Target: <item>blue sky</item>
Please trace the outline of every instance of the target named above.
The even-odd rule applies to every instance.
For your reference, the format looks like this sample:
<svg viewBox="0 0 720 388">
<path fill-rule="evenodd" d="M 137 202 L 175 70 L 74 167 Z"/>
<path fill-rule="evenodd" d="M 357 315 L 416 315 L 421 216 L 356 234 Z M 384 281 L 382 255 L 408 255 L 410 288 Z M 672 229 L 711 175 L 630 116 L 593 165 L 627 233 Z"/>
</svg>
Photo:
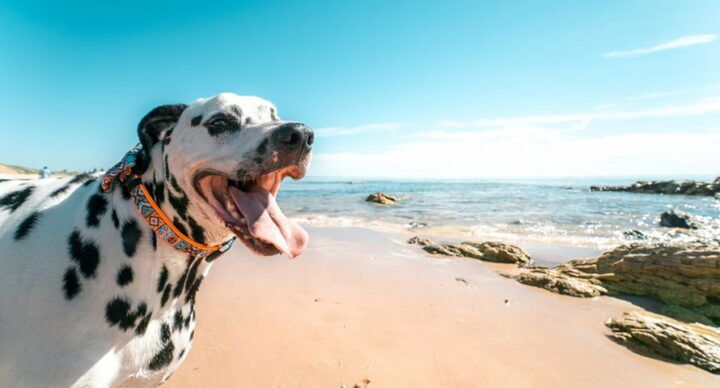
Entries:
<svg viewBox="0 0 720 388">
<path fill-rule="evenodd" d="M 156 104 L 188 102 L 223 91 L 264 96 L 277 104 L 282 118 L 306 122 L 316 129 L 318 138 L 311 175 L 435 178 L 720 174 L 720 5 L 718 1 L 615 1 L 593 2 L 563 1 L 479 1 L 199 2 L 121 2 L 116 5 L 92 5 L 75 1 L 0 1 L 0 163 L 75 169 L 110 166 L 136 142 L 135 127 L 140 118 Z"/>
</svg>

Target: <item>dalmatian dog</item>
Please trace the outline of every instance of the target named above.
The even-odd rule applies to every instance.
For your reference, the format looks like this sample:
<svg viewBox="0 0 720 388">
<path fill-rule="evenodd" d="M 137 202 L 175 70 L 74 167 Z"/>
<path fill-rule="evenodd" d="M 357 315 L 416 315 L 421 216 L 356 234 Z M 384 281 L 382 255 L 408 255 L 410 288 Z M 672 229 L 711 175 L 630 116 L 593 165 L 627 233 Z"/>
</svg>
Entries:
<svg viewBox="0 0 720 388">
<path fill-rule="evenodd" d="M 110 191 L 100 190 L 100 178 L 82 174 L 69 179 L 0 182 L 0 380 L 0 387 L 88 387 L 155 386 L 165 381 L 186 358 L 193 339 L 195 324 L 195 294 L 220 251 L 207 256 L 186 254 L 159 237 L 138 210 L 126 187 L 119 184 Z M 190 105 L 163 105 L 152 110 L 139 122 L 138 133 L 142 147 L 133 169 L 168 220 L 185 235 L 206 246 L 220 245 L 235 237 L 256 254 L 298 256 L 307 246 L 308 236 L 302 228 L 284 216 L 275 199 L 283 177 L 302 178 L 308 169 L 314 137 L 311 128 L 301 123 L 281 120 L 274 105 L 262 98 L 223 93 L 211 98 L 201 99 Z"/>
</svg>

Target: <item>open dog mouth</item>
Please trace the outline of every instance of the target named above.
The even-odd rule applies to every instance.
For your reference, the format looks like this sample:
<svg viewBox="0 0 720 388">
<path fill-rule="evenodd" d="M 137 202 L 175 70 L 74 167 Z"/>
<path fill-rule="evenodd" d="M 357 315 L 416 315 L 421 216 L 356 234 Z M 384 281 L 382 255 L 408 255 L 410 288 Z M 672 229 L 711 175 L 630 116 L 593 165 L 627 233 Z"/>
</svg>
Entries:
<svg viewBox="0 0 720 388">
<path fill-rule="evenodd" d="M 283 178 L 288 175 L 297 180 L 304 174 L 298 167 L 292 166 L 265 173 L 243 180 L 233 180 L 221 174 L 207 172 L 196 175 L 195 187 L 229 229 L 249 248 L 258 254 L 269 255 L 283 253 L 293 258 L 301 254 L 307 246 L 308 236 L 305 230 L 296 223 L 285 216 L 276 202 L 276 196 Z"/>
</svg>

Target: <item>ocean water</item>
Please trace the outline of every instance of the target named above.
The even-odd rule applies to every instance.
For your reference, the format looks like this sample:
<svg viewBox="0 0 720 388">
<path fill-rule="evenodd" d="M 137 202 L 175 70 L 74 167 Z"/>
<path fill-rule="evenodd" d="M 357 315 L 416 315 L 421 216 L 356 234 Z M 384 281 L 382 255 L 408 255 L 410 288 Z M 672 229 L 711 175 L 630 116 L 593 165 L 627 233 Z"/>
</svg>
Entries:
<svg viewBox="0 0 720 388">
<path fill-rule="evenodd" d="M 471 181 L 433 181 L 306 179 L 298 182 L 286 180 L 277 198 L 285 213 L 302 223 L 317 225 L 346 226 L 360 226 L 383 230 L 399 230 L 419 231 L 461 239 L 487 240 L 492 239 L 513 242 L 530 241 L 602 249 L 635 240 L 623 232 L 637 229 L 653 241 L 687 240 L 700 239 L 716 243 L 720 237 L 720 200 L 709 197 L 672 196 L 662 195 L 604 192 L 590 192 L 589 186 L 601 184 L 631 184 L 635 179 L 582 179 Z M 697 217 L 705 226 L 699 230 L 688 234 L 659 226 L 659 214 L 670 209 L 684 211 Z M 378 206 L 364 202 L 368 194 L 379 191 L 399 195 L 402 200 L 395 206 Z"/>
</svg>

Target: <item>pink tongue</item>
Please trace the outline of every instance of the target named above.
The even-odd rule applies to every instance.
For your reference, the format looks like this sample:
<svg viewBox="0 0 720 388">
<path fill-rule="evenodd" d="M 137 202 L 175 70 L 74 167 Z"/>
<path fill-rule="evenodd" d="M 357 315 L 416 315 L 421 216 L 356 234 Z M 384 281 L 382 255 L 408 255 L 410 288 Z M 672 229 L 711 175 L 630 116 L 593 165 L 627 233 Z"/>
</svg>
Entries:
<svg viewBox="0 0 720 388">
<path fill-rule="evenodd" d="M 229 187 L 229 192 L 238 209 L 246 219 L 249 231 L 251 235 L 265 242 L 273 244 L 278 250 L 293 258 L 301 254 L 307 246 L 308 236 L 305 230 L 293 221 L 288 219 L 281 211 L 273 195 L 262 187 L 254 186 L 248 193 L 233 187 Z"/>
</svg>

